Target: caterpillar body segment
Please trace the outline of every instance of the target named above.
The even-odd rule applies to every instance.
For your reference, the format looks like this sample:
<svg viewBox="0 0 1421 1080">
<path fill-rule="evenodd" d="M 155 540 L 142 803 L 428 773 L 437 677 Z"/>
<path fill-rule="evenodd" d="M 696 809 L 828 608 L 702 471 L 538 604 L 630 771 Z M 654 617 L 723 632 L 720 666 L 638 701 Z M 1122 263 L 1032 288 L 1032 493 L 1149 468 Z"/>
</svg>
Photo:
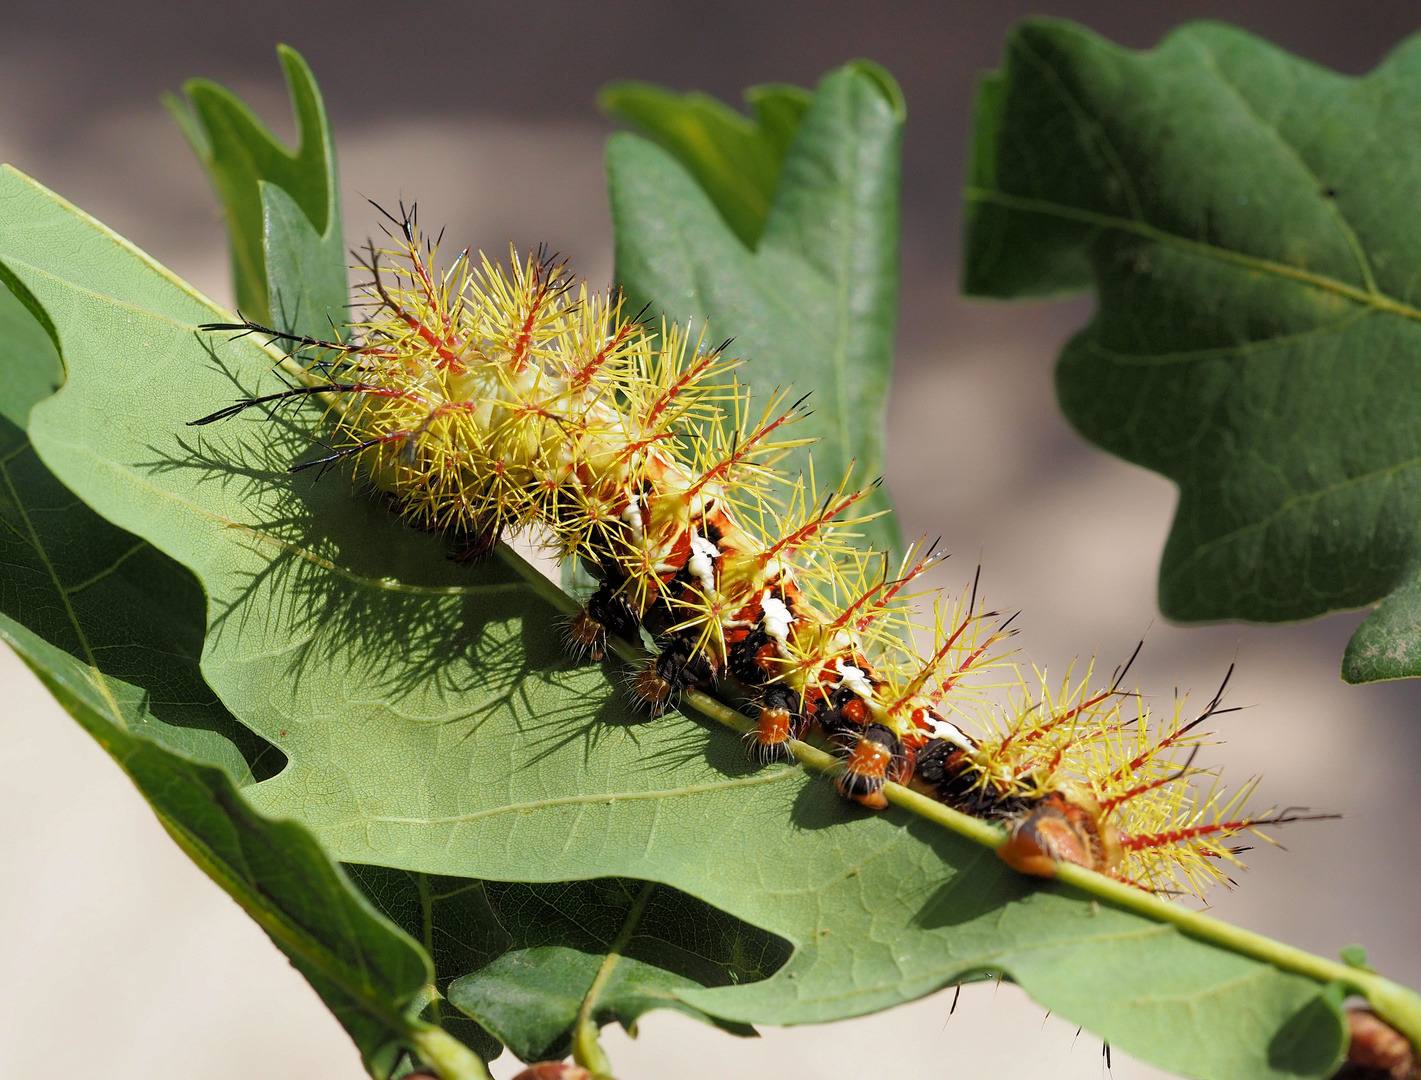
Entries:
<svg viewBox="0 0 1421 1080">
<path fill-rule="evenodd" d="M 633 694 L 657 713 L 691 688 L 733 682 L 753 719 L 753 751 L 765 760 L 787 756 L 795 740 L 817 737 L 839 751 L 836 787 L 846 797 L 875 810 L 887 806 L 886 784 L 907 784 L 963 812 L 1001 824 L 1008 837 L 999 854 L 1021 872 L 1049 876 L 1060 861 L 1071 861 L 1157 891 L 1199 891 L 1238 858 L 1232 837 L 1303 815 L 1248 816 L 1213 787 L 1201 798 L 1190 781 L 1203 720 L 1220 712 L 1218 696 L 1198 718 L 1153 721 L 1139 696 L 1121 689 L 1128 663 L 1104 689 L 1093 689 L 1092 673 L 1053 692 L 1040 672 L 1028 683 L 1003 649 L 1014 623 L 979 603 L 976 582 L 963 598 L 933 597 L 931 622 L 918 622 L 915 582 L 940 559 L 932 545 L 917 545 L 899 565 L 856 548 L 854 528 L 868 519 L 856 508 L 873 488 L 819 488 L 813 475 L 790 480 L 775 469 L 778 458 L 806 441 L 793 436 L 805 402 L 778 391 L 756 412 L 725 349 L 672 325 L 655 332 L 624 313 L 618 296 L 592 293 L 542 250 L 504 269 L 465 251 L 441 274 L 407 214 L 389 250 L 369 249 L 363 312 L 351 342 L 314 342 L 243 322 L 203 328 L 264 333 L 307 351 L 306 386 L 233 404 L 193 423 L 210 424 L 259 405 L 276 410 L 320 394 L 338 413 L 331 454 L 292 469 L 348 462 L 416 526 L 453 533 L 470 559 L 486 553 L 504 536 L 532 529 L 564 559 L 579 559 L 599 585 L 565 632 L 571 650 L 600 661 L 611 639 L 653 638 L 657 653 L 629 680 Z M 1015 685 L 1004 705 L 988 692 Z M 907 642 L 931 641 L 921 654 Z"/>
</svg>

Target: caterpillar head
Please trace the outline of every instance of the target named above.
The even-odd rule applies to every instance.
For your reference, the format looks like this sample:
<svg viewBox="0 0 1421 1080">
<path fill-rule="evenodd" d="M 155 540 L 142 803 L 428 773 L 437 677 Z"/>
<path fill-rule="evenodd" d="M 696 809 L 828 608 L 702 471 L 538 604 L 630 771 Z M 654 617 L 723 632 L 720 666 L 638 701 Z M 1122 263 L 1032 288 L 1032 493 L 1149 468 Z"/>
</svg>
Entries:
<svg viewBox="0 0 1421 1080">
<path fill-rule="evenodd" d="M 1029 812 L 1013 821 L 1008 841 L 997 849 L 998 857 L 1019 872 L 1041 877 L 1055 877 L 1057 863 L 1070 862 L 1108 875 L 1119 868 L 1123 854 L 1117 830 L 1105 817 L 1098 803 L 1086 794 L 1066 789 L 1050 793 Z"/>
</svg>

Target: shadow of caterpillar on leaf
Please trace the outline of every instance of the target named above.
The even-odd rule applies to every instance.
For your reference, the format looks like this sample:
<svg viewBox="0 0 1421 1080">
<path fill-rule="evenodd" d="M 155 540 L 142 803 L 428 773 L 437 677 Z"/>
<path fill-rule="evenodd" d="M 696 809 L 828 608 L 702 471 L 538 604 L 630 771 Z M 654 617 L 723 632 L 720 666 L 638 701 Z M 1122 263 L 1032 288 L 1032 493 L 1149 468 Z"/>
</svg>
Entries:
<svg viewBox="0 0 1421 1080">
<path fill-rule="evenodd" d="M 1124 682 L 1134 656 L 1100 689 L 1091 666 L 1056 683 L 1002 651 L 1015 619 L 986 608 L 975 581 L 965 596 L 932 596 L 930 621 L 917 614 L 915 582 L 942 558 L 933 545 L 916 544 L 899 564 L 855 545 L 859 503 L 874 490 L 781 475 L 775 461 L 803 441 L 792 436 L 806 403 L 778 390 L 756 408 L 726 350 L 671 324 L 655 330 L 623 314 L 620 296 L 593 294 L 544 250 L 504 267 L 463 251 L 444 272 L 435 271 L 436 246 L 421 239 L 413 211 L 401 210 L 387 250 L 370 245 L 352 340 L 322 341 L 247 322 L 210 324 L 203 331 L 261 335 L 292 347 L 304 381 L 281 392 L 246 397 L 191 423 L 206 426 L 260 407 L 290 423 L 289 409 L 316 400 L 335 422 L 320 452 L 286 467 L 288 473 L 348 466 L 382 492 L 407 524 L 452 538 L 458 560 L 477 560 L 505 536 L 532 531 L 563 560 L 578 560 L 600 583 L 566 632 L 573 651 L 602 660 L 611 635 L 633 643 L 649 632 L 658 650 L 629 680 L 634 694 L 655 714 L 692 688 L 733 685 L 755 722 L 755 752 L 763 761 L 786 757 L 790 741 L 812 735 L 833 746 L 841 761 L 834 783 L 845 797 L 874 810 L 886 806 L 885 783 L 906 784 L 964 813 L 1003 825 L 1009 837 L 997 854 L 1022 873 L 1053 877 L 1058 862 L 1072 862 L 1159 893 L 1201 892 L 1238 863 L 1240 834 L 1315 816 L 1305 811 L 1255 814 L 1242 809 L 1253 785 L 1229 797 L 1194 764 L 1206 720 L 1221 713 L 1222 690 L 1191 720 L 1178 696 L 1172 713 L 1158 719 Z M 930 634 L 932 646 L 919 653 L 907 642 Z"/>
</svg>

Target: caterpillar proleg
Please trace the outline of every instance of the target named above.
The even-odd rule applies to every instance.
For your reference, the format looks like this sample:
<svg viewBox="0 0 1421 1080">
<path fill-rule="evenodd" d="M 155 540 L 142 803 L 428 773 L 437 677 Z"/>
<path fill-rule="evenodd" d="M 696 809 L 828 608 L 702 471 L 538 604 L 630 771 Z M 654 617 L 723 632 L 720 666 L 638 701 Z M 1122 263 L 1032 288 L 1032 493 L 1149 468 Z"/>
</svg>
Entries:
<svg viewBox="0 0 1421 1080">
<path fill-rule="evenodd" d="M 932 596 L 930 621 L 916 615 L 920 577 L 941 559 L 932 545 L 916 545 L 899 564 L 853 545 L 866 489 L 783 475 L 775 463 L 791 447 L 806 402 L 780 390 L 754 408 L 727 348 L 672 324 L 654 330 L 623 311 L 619 295 L 592 293 L 542 250 L 505 268 L 464 251 L 441 273 L 411 214 L 399 216 L 389 249 L 371 247 L 351 341 L 312 341 L 246 322 L 209 325 L 204 330 L 263 333 L 302 352 L 306 383 L 281 393 L 239 401 L 193 423 L 208 424 L 257 406 L 278 408 L 320 398 L 338 413 L 329 453 L 292 469 L 349 464 L 415 526 L 452 533 L 469 559 L 486 553 L 503 537 L 531 529 L 563 559 L 579 559 L 599 585 L 566 634 L 573 649 L 601 660 L 609 637 L 655 639 L 657 653 L 632 679 L 633 693 L 654 711 L 667 709 L 689 688 L 731 683 L 755 721 L 754 750 L 765 759 L 783 756 L 793 740 L 814 737 L 835 746 L 843 763 L 834 780 L 841 794 L 868 808 L 884 808 L 886 783 L 906 784 L 1007 830 L 1001 857 L 1022 872 L 1050 876 L 1059 860 L 1075 862 L 1155 891 L 1196 891 L 1227 876 L 1239 834 L 1306 815 L 1249 813 L 1215 786 L 1199 794 L 1194 758 L 1221 698 L 1190 720 L 1180 704 L 1161 721 L 1124 685 L 1129 663 L 1098 689 L 1091 670 L 1054 688 L 1003 650 L 1015 621 L 985 607 L 976 584 L 961 597 Z"/>
</svg>

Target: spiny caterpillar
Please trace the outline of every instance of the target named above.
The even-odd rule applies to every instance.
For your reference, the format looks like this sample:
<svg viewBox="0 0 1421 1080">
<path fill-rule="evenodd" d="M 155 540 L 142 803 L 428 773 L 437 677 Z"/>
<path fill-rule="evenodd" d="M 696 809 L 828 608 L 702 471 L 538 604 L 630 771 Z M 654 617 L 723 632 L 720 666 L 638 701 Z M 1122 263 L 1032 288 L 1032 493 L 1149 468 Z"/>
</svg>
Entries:
<svg viewBox="0 0 1421 1080">
<path fill-rule="evenodd" d="M 1049 876 L 1064 859 L 1158 892 L 1199 891 L 1237 862 L 1239 833 L 1299 818 L 1297 812 L 1252 817 L 1239 811 L 1244 796 L 1199 795 L 1189 781 L 1203 721 L 1220 711 L 1217 696 L 1198 718 L 1152 721 L 1139 696 L 1121 690 L 1128 663 L 1104 689 L 1090 690 L 1090 677 L 1034 693 L 1000 646 L 1015 631 L 971 593 L 954 601 L 935 596 L 931 626 L 918 627 L 911 587 L 940 558 L 931 547 L 916 546 L 898 567 L 852 544 L 866 490 L 841 483 L 820 494 L 812 476 L 788 480 L 774 462 L 806 440 L 789 437 L 803 406 L 779 392 L 758 412 L 730 373 L 737 363 L 674 325 L 657 333 L 624 314 L 619 294 L 592 294 L 542 251 L 505 269 L 463 252 L 443 274 L 433 270 L 437 245 L 421 241 L 412 213 L 405 213 L 389 250 L 370 248 L 354 340 L 320 341 L 245 322 L 208 325 L 203 330 L 264 334 L 318 355 L 303 365 L 304 383 L 281 392 L 239 401 L 193 423 L 205 425 L 262 405 L 275 409 L 319 395 L 338 415 L 330 453 L 291 470 L 350 462 L 412 525 L 455 535 L 466 558 L 484 555 L 504 536 L 534 529 L 564 559 L 580 559 L 600 584 L 567 631 L 572 647 L 600 661 L 610 634 L 631 643 L 649 631 L 658 651 L 632 678 L 633 693 L 658 712 L 689 688 L 729 683 L 755 720 L 754 747 L 765 760 L 786 755 L 793 740 L 820 737 L 839 751 L 838 791 L 868 808 L 884 808 L 886 782 L 910 785 L 952 807 L 1007 827 L 1000 855 L 1020 872 Z M 986 695 L 993 671 L 1015 686 L 1004 705 Z M 930 629 L 932 646 L 921 655 L 906 642 Z M 978 736 L 948 718 L 976 716 Z"/>
</svg>

